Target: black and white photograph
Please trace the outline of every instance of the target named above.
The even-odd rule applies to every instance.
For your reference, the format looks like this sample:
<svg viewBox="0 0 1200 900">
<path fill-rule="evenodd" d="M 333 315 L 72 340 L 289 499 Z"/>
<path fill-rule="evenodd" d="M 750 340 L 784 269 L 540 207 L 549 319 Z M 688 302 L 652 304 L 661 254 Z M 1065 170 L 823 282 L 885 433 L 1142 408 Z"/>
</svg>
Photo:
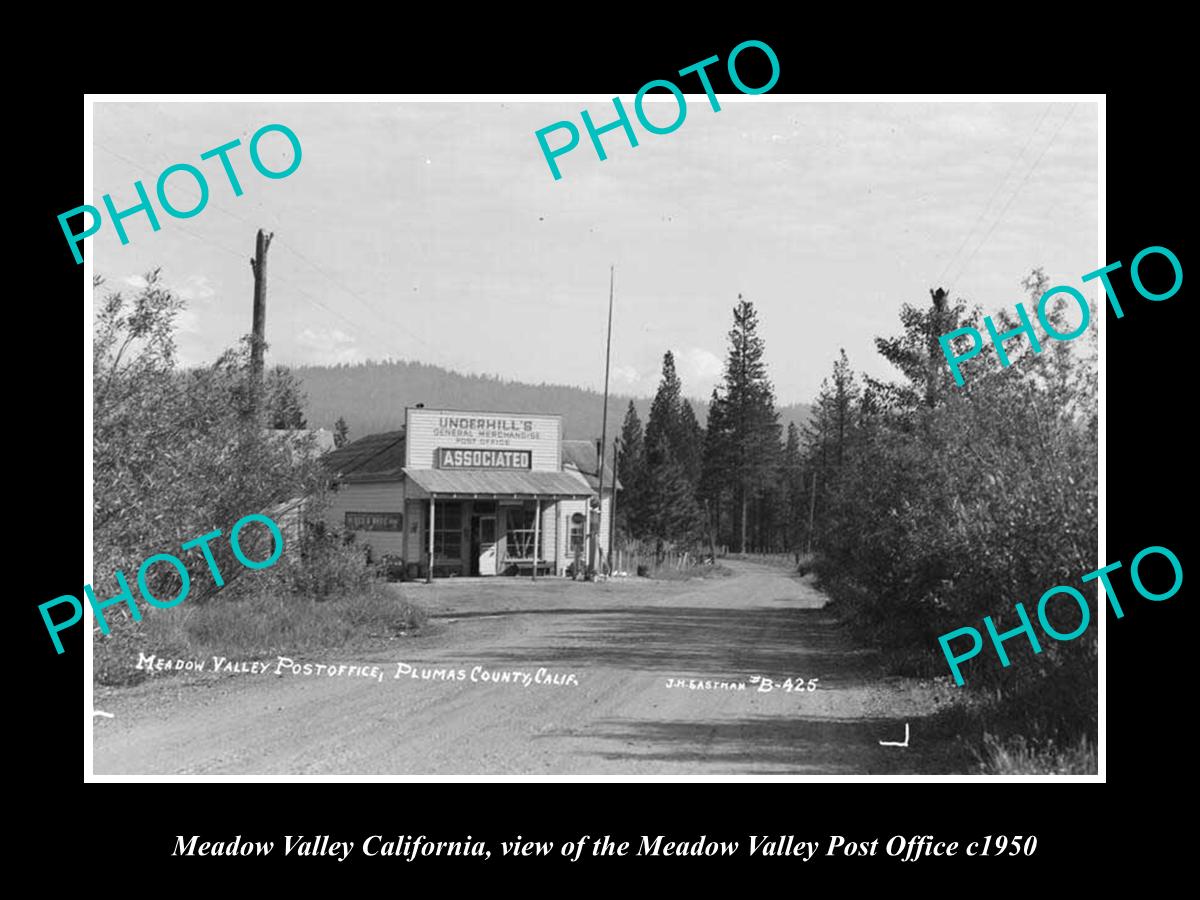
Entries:
<svg viewBox="0 0 1200 900">
<path fill-rule="evenodd" d="M 80 601 L 92 719 L 84 766 L 93 780 L 178 777 L 576 780 L 1015 778 L 1102 779 L 1100 622 L 1114 601 L 1102 558 L 1101 321 L 1112 303 L 1104 254 L 1102 97 L 803 96 L 700 86 L 694 74 L 641 96 L 91 97 L 86 207 L 63 219 L 63 250 L 90 284 L 90 575 Z M 1111 273 L 1123 304 L 1169 294 L 1175 257 L 1159 248 Z M 42 610 L 50 643 L 80 638 L 67 601 Z M 1129 558 L 1111 577 L 1124 603 L 1148 597 Z M 1148 591 L 1168 589 L 1172 559 L 1140 561 Z"/>
</svg>

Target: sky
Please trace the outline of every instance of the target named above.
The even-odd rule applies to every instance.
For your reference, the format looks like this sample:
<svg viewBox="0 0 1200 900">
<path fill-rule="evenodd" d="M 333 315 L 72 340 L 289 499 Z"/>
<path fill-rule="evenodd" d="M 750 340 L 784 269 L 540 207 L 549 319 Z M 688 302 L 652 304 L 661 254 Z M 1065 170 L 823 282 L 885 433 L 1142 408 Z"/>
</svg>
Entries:
<svg viewBox="0 0 1200 900">
<path fill-rule="evenodd" d="M 176 335 L 181 363 L 208 362 L 250 330 L 253 280 L 249 262 L 259 226 L 275 234 L 268 254 L 267 363 L 328 364 L 390 357 L 522 381 L 602 388 L 610 265 L 616 267 L 611 390 L 648 396 L 658 383 L 663 352 L 674 351 L 685 395 L 706 398 L 720 376 L 738 294 L 755 304 L 778 402 L 809 402 L 843 347 L 855 369 L 883 378 L 895 374 L 874 351 L 873 337 L 898 333 L 901 303 L 927 304 L 934 285 L 992 312 L 1026 299 L 1019 282 L 1040 265 L 1053 283 L 1080 286 L 1080 275 L 1098 268 L 1097 111 L 1095 103 L 800 103 L 768 95 L 720 98 L 719 113 L 701 95 L 688 95 L 685 122 L 669 135 L 651 135 L 630 115 L 640 144 L 632 148 L 620 128 L 601 136 L 609 158 L 599 161 L 579 117 L 586 107 L 598 126 L 616 117 L 611 100 L 362 103 L 334 102 L 95 103 L 92 205 L 109 192 L 118 211 L 138 203 L 133 183 L 140 178 L 153 199 L 158 174 L 174 163 L 190 163 L 206 174 L 209 204 L 191 219 L 171 218 L 154 201 L 161 228 L 155 233 L 142 213 L 124 220 L 130 243 L 122 247 L 109 221 L 85 244 L 109 287 L 133 290 L 154 267 L 187 304 Z M 287 178 L 265 179 L 251 164 L 247 144 L 260 127 L 275 122 L 291 127 L 302 145 L 301 165 Z M 577 124 L 581 144 L 557 160 L 563 178 L 553 179 L 534 132 L 563 119 Z M 200 161 L 200 154 L 236 138 L 243 142 L 229 154 L 245 193 L 235 197 L 217 159 Z M 167 198 L 181 210 L 195 205 L 199 190 L 188 174 L 174 174 L 167 183 Z M 265 165 L 281 171 L 292 159 L 287 140 L 276 132 L 259 145 Z M 677 114 L 673 98 L 646 103 L 650 120 L 665 125 Z"/>
</svg>

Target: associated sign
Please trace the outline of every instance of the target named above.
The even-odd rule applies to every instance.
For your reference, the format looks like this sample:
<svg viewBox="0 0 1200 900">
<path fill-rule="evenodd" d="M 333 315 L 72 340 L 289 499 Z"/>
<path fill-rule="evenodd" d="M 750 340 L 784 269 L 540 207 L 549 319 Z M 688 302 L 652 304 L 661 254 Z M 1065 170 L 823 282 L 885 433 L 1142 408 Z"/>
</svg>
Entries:
<svg viewBox="0 0 1200 900">
<path fill-rule="evenodd" d="M 435 463 L 439 469 L 497 469 L 504 470 L 531 469 L 531 452 L 527 450 L 513 450 L 454 448 L 438 448 L 435 452 Z"/>
</svg>

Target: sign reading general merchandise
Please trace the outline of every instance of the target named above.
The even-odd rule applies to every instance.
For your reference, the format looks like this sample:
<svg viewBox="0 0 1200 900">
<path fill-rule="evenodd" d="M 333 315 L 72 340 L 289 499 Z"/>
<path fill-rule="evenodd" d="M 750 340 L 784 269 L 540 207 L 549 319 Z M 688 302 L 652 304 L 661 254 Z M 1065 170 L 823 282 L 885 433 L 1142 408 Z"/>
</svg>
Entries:
<svg viewBox="0 0 1200 900">
<path fill-rule="evenodd" d="M 511 450 L 453 448 L 437 448 L 434 461 L 439 469 L 502 469 L 507 470 L 520 469 L 527 470 L 531 468 L 531 455 L 529 451 Z"/>
<path fill-rule="evenodd" d="M 562 421 L 560 416 L 534 413 L 512 413 L 488 411 L 461 411 L 410 407 L 406 411 L 405 466 L 410 469 L 481 469 L 492 470 L 561 471 L 561 450 Z"/>
</svg>

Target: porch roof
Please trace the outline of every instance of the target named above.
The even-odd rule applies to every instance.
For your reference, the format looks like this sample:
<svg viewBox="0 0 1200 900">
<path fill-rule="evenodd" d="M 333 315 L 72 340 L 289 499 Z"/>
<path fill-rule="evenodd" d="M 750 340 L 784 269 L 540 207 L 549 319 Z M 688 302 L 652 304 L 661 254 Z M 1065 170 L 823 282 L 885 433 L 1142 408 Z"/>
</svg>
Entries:
<svg viewBox="0 0 1200 900">
<path fill-rule="evenodd" d="M 410 482 L 409 497 L 425 497 L 435 493 L 439 497 L 503 499 L 589 499 L 593 494 L 584 477 L 575 472 L 492 470 L 462 470 L 405 468 L 404 473 Z"/>
</svg>

